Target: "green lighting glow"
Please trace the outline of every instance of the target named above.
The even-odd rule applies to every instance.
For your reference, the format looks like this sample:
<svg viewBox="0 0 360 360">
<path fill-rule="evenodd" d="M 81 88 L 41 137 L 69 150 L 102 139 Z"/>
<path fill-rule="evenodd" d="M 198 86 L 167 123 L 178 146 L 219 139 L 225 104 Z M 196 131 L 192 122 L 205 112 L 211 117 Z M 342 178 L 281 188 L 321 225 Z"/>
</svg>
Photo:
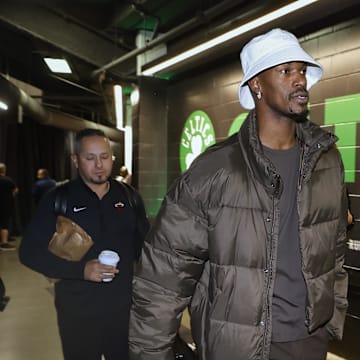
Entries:
<svg viewBox="0 0 360 360">
<path fill-rule="evenodd" d="M 324 125 L 335 125 L 335 133 L 339 138 L 337 145 L 342 157 L 345 169 L 345 182 L 350 183 L 355 183 L 356 167 L 356 145 L 357 135 L 356 137 L 357 124 L 360 120 L 360 94 L 353 94 L 353 95 L 330 98 L 325 100 L 325 112 Z"/>
<path fill-rule="evenodd" d="M 228 136 L 234 135 L 233 134 L 238 132 L 241 126 L 246 118 L 248 114 L 249 113 L 242 113 L 236 117 L 232 123 L 228 132 Z"/>
</svg>

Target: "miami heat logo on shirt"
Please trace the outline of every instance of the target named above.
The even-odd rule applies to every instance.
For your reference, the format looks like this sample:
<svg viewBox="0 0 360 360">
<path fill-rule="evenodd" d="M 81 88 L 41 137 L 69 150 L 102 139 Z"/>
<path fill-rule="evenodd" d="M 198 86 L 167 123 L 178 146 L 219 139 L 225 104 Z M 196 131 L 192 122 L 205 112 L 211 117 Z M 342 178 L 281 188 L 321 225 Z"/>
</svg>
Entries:
<svg viewBox="0 0 360 360">
<path fill-rule="evenodd" d="M 119 212 L 125 207 L 125 204 L 120 201 L 114 204 L 115 209 Z"/>
</svg>

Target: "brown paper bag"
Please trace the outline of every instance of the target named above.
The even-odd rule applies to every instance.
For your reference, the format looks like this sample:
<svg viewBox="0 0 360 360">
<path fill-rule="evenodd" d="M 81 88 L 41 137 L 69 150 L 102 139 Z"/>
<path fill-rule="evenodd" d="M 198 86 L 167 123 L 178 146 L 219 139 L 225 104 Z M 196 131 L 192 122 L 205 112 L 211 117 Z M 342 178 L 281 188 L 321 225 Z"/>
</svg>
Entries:
<svg viewBox="0 0 360 360">
<path fill-rule="evenodd" d="M 50 252 L 57 256 L 67 260 L 73 261 L 77 261 L 81 260 L 93 244 L 92 238 L 78 225 L 69 219 L 61 215 L 58 215 L 56 225 L 56 231 L 53 235 L 49 243 L 48 248 Z"/>
</svg>

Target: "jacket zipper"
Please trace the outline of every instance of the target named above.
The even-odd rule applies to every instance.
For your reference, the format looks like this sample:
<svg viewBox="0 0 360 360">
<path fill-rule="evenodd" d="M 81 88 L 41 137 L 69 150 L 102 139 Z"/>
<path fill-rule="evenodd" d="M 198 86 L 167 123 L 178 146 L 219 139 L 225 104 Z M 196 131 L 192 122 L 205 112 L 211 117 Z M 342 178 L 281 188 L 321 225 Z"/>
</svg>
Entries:
<svg viewBox="0 0 360 360">
<path fill-rule="evenodd" d="M 301 147 L 300 166 L 299 176 L 298 181 L 297 202 L 297 207 L 298 217 L 300 216 L 299 201 L 299 196 L 302 189 L 303 181 L 304 180 L 306 175 L 305 172 L 304 168 L 305 160 L 305 151 L 304 147 L 307 145 L 305 145 Z M 301 243 L 300 235 L 299 236 L 299 244 L 301 260 L 302 271 L 304 263 L 303 262 L 303 249 Z M 309 313 L 305 307 L 305 317 L 306 325 L 308 326 L 310 322 Z M 308 292 L 308 286 L 305 277 L 304 278 L 305 284 L 307 290 Z"/>
<path fill-rule="evenodd" d="M 298 179 L 298 194 L 299 194 L 302 188 L 302 181 L 304 174 L 304 162 L 305 164 L 304 158 L 305 158 L 304 154 L 305 152 L 304 147 L 306 145 L 303 145 L 302 147 L 301 145 L 300 162 L 300 169 Z"/>
<path fill-rule="evenodd" d="M 268 357 L 266 353 L 267 344 L 268 330 L 268 326 L 270 310 L 270 296 L 269 298 L 270 289 L 273 277 L 273 270 L 271 264 L 272 264 L 273 250 L 273 239 L 275 223 L 275 197 L 273 194 L 272 199 L 272 214 L 271 235 L 269 247 L 269 256 L 266 257 L 266 268 L 268 271 L 268 275 L 266 291 L 266 310 L 264 328 L 263 351 L 263 356 L 262 354 L 263 359 L 267 359 Z"/>
</svg>

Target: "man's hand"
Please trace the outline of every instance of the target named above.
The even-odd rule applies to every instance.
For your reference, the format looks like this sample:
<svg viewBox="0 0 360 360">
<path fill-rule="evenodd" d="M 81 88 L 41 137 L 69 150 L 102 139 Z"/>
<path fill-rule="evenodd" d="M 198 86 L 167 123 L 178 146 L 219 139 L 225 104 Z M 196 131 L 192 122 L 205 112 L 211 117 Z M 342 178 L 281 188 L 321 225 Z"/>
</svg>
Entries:
<svg viewBox="0 0 360 360">
<path fill-rule="evenodd" d="M 98 259 L 94 259 L 87 262 L 84 269 L 84 279 L 90 281 L 98 282 L 102 282 L 104 278 L 105 279 L 114 278 L 115 276 L 119 271 L 118 269 L 112 266 L 106 265 L 101 264 Z"/>
</svg>

